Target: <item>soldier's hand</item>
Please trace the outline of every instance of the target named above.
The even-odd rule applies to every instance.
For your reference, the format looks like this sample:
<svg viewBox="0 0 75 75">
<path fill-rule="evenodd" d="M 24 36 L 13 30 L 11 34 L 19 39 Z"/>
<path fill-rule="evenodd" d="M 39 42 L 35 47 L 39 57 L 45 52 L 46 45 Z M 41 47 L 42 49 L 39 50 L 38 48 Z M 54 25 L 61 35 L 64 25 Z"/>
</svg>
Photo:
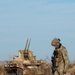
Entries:
<svg viewBox="0 0 75 75">
<path fill-rule="evenodd" d="M 64 69 L 63 71 L 64 75 L 67 71 L 67 69 Z"/>
</svg>

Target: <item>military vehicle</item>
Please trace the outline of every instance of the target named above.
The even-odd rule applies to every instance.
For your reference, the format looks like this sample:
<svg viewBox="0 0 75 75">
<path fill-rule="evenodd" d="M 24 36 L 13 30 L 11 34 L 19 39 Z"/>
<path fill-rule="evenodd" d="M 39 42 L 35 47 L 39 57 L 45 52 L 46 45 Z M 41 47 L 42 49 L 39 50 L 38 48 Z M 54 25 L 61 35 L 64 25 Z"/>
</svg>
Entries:
<svg viewBox="0 0 75 75">
<path fill-rule="evenodd" d="M 19 55 L 18 56 L 14 56 L 12 61 L 6 61 L 8 62 L 4 65 L 5 71 L 5 75 L 47 75 L 48 72 L 48 75 L 50 75 L 50 69 L 48 68 L 50 68 L 49 64 L 46 63 L 42 60 L 36 60 L 36 56 L 33 56 L 33 52 L 30 50 L 29 49 L 30 44 L 31 40 L 32 39 L 29 40 L 27 39 L 26 45 L 24 50 L 19 50 Z M 48 70 L 47 71 L 47 69 L 48 69 Z M 46 74 L 46 72 L 47 72 L 47 73 Z"/>
</svg>

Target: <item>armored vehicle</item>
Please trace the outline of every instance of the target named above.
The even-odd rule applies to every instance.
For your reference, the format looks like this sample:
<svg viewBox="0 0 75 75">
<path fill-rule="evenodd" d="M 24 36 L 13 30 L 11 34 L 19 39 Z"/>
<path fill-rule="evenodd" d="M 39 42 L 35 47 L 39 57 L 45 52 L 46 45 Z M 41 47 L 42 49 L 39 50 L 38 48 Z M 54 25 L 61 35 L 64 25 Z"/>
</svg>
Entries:
<svg viewBox="0 0 75 75">
<path fill-rule="evenodd" d="M 6 75 L 47 75 L 47 74 L 45 74 L 48 71 L 49 72 L 48 75 L 50 75 L 50 69 L 49 69 L 50 68 L 49 65 L 42 60 L 36 60 L 36 56 L 33 56 L 33 54 L 31 50 L 29 50 L 30 43 L 31 39 L 29 40 L 27 39 L 26 45 L 24 50 L 19 50 L 19 55 L 18 56 L 14 56 L 12 61 L 7 61 L 7 62 L 4 67 L 5 67 L 5 73 L 6 73 Z M 48 69 L 48 70 L 47 69 Z M 48 70 L 49 70 L 49 71 Z"/>
</svg>

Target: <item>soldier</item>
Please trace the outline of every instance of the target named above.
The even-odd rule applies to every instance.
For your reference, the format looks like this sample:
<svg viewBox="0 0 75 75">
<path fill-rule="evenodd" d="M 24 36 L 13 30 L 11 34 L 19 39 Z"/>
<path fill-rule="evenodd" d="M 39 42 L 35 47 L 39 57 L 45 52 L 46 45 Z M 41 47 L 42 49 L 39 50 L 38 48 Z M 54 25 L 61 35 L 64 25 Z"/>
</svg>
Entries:
<svg viewBox="0 0 75 75">
<path fill-rule="evenodd" d="M 69 62 L 68 53 L 65 47 L 61 45 L 63 44 L 60 43 L 60 39 L 56 38 L 54 38 L 51 43 L 52 47 L 53 45 L 55 49 L 54 51 L 51 59 L 52 63 L 52 74 L 55 75 L 66 75 L 66 72 L 68 68 Z"/>
</svg>

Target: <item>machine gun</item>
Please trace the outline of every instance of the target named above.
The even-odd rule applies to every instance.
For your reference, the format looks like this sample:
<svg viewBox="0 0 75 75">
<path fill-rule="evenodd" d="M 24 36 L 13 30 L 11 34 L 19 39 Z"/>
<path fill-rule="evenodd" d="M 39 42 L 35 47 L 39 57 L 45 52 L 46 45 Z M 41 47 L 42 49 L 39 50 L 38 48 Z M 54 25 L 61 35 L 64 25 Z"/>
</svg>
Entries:
<svg viewBox="0 0 75 75">
<path fill-rule="evenodd" d="M 54 50 L 53 55 L 51 58 L 52 65 L 51 69 L 52 67 L 52 72 L 54 75 L 55 70 L 56 72 L 57 67 L 56 62 L 56 58 L 58 58 L 58 51 L 56 50 Z"/>
<path fill-rule="evenodd" d="M 26 45 L 24 50 L 24 59 L 26 59 L 26 60 L 29 59 L 29 46 L 30 46 L 31 38 L 30 41 L 27 39 Z M 29 42 L 28 41 L 29 41 Z"/>
</svg>

